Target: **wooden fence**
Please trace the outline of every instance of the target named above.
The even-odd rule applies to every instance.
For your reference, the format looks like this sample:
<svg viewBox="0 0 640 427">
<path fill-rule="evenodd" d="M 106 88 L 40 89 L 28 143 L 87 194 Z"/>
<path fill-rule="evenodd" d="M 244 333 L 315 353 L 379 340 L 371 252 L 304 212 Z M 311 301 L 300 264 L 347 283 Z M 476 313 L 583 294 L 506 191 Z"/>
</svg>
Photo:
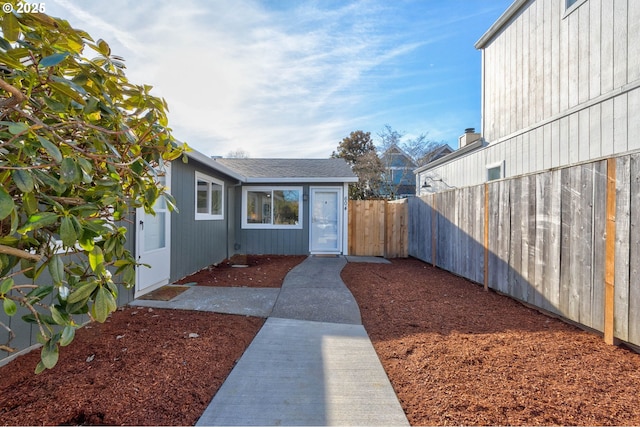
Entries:
<svg viewBox="0 0 640 427">
<path fill-rule="evenodd" d="M 383 256 L 389 258 L 408 257 L 408 208 L 407 199 L 397 201 L 371 200 L 349 200 L 349 254 L 363 256 Z"/>
<path fill-rule="evenodd" d="M 640 154 L 633 154 L 460 189 L 409 199 L 409 255 L 420 259 L 528 303 L 603 333 L 607 342 L 612 343 L 617 339 L 640 346 Z"/>
</svg>

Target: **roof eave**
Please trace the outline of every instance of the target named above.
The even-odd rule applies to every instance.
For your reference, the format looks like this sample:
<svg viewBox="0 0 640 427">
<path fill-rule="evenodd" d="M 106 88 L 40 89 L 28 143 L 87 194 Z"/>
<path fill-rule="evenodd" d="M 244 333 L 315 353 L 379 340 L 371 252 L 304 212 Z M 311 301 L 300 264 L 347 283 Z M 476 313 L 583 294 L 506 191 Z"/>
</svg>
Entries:
<svg viewBox="0 0 640 427">
<path fill-rule="evenodd" d="M 243 182 L 247 180 L 247 177 L 218 162 L 202 153 L 196 150 L 192 149 L 186 153 L 187 157 L 191 158 L 235 179 Z"/>
<path fill-rule="evenodd" d="M 481 37 L 474 45 L 476 49 L 483 49 L 488 43 L 508 22 L 518 11 L 521 7 L 525 5 L 529 0 L 515 0 L 509 7 L 494 23 Z"/>
<path fill-rule="evenodd" d="M 281 177 L 247 177 L 244 183 L 249 184 L 267 184 L 290 183 L 334 183 L 338 182 L 343 183 L 354 183 L 359 181 L 357 177 Z"/>
</svg>

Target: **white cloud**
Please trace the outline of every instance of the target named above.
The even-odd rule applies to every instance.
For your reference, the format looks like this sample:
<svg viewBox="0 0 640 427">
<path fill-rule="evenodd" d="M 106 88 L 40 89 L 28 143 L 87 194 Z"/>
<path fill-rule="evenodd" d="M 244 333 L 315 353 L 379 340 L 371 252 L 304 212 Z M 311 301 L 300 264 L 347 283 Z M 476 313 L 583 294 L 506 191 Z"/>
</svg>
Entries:
<svg viewBox="0 0 640 427">
<path fill-rule="evenodd" d="M 224 154 L 240 147 L 255 157 L 327 157 L 350 131 L 358 129 L 369 130 L 374 133 L 386 123 L 393 123 L 393 115 L 417 106 L 396 104 L 404 94 L 429 89 L 433 84 L 421 80 L 415 87 L 413 82 L 420 73 L 403 71 L 402 63 L 429 44 L 449 35 L 441 29 L 465 18 L 419 22 L 408 28 L 403 20 L 393 16 L 395 6 L 371 0 L 332 4 L 327 2 L 277 2 L 271 10 L 262 2 L 251 0 L 236 0 L 232 2 L 187 0 L 83 2 L 79 0 L 54 0 L 57 13 L 94 36 L 107 40 L 112 45 L 112 52 L 126 59 L 128 77 L 134 82 L 154 85 L 153 93 L 166 99 L 170 108 L 170 123 L 175 136 L 206 154 Z M 437 31 L 425 27 L 425 22 L 431 22 Z M 388 82 L 395 82 L 395 89 L 384 87 Z M 376 122 L 376 129 L 362 129 Z"/>
</svg>

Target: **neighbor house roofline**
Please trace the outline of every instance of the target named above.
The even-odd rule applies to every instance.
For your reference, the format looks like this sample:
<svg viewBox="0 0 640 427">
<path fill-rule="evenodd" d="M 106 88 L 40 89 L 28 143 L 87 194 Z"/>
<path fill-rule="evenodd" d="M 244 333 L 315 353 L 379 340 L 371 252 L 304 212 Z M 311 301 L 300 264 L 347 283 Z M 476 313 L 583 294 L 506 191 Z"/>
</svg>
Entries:
<svg viewBox="0 0 640 427">
<path fill-rule="evenodd" d="M 475 49 L 483 49 L 493 38 L 511 19 L 519 10 L 523 6 L 531 0 L 515 0 L 509 7 L 495 22 L 481 37 L 475 44 Z"/>
<path fill-rule="evenodd" d="M 413 173 L 416 174 L 443 164 L 453 160 L 466 154 L 470 152 L 483 147 L 484 143 L 483 137 L 457 150 L 432 162 L 426 164 L 414 170 Z"/>
</svg>

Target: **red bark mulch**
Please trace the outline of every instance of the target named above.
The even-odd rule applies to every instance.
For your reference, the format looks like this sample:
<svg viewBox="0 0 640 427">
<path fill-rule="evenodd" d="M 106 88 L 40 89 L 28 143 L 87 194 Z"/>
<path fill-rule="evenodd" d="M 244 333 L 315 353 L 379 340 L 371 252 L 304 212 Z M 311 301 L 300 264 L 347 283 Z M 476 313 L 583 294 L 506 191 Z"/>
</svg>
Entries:
<svg viewBox="0 0 640 427">
<path fill-rule="evenodd" d="M 619 347 L 605 345 L 601 338 L 526 307 L 494 292 L 484 292 L 480 286 L 413 259 L 393 260 L 392 265 L 348 263 L 341 275 L 358 301 L 366 329 L 412 425 L 640 425 L 640 355 Z M 0 369 L 0 425 L 76 424 L 145 425 L 191 425 L 195 423 L 263 323 L 263 319 L 220 314 L 127 307 L 114 313 L 105 324 L 93 324 L 78 331 L 73 344 L 62 349 L 57 367 L 37 376 L 32 373 L 40 357 L 37 351 L 21 357 Z M 220 286 L 280 286 L 285 274 L 304 258 L 262 256 L 247 260 L 248 268 L 236 268 L 222 264 L 184 279 L 184 283 L 194 282 Z"/>
</svg>

